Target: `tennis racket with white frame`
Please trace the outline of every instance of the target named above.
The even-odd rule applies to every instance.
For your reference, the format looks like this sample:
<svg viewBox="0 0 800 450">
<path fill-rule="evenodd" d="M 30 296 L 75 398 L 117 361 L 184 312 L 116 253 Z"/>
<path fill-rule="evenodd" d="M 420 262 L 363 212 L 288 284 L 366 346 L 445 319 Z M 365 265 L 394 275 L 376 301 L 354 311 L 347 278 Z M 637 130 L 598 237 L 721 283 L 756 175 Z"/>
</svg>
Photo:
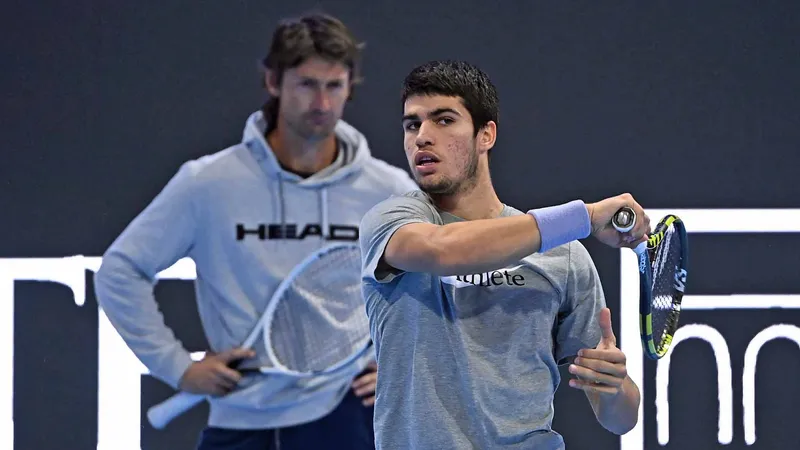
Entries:
<svg viewBox="0 0 800 450">
<path fill-rule="evenodd" d="M 265 311 L 242 345 L 246 349 L 252 348 L 261 335 L 269 364 L 255 369 L 264 374 L 280 374 L 302 378 L 331 374 L 347 368 L 371 348 L 369 325 L 361 292 L 361 258 L 359 244 L 347 242 L 329 245 L 311 254 L 298 264 L 280 284 L 272 296 Z M 153 428 L 162 429 L 173 419 L 206 399 L 206 395 L 180 392 L 148 410 L 147 417 Z"/>
</svg>

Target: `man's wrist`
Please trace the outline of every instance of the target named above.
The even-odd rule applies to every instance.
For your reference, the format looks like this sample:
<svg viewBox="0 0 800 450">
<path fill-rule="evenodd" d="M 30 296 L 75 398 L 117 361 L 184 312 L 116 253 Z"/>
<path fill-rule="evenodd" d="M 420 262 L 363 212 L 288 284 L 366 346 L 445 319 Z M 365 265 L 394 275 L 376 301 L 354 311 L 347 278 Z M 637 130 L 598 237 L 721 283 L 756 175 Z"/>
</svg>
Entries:
<svg viewBox="0 0 800 450">
<path fill-rule="evenodd" d="M 588 237 L 591 232 L 591 219 L 586 204 L 580 200 L 575 200 L 564 204 L 530 210 L 528 212 L 537 222 L 541 238 L 540 253 L 545 252 L 555 247 L 571 242 L 571 241 Z"/>
</svg>

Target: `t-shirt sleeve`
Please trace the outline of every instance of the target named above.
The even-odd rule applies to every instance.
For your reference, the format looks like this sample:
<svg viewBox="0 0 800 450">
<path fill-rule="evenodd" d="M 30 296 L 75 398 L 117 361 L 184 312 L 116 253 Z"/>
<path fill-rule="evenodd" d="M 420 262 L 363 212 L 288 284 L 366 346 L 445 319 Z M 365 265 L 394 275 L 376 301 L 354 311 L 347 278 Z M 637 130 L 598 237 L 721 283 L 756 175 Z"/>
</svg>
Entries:
<svg viewBox="0 0 800 450">
<path fill-rule="evenodd" d="M 606 306 L 604 294 L 599 276 L 593 261 L 585 247 L 579 241 L 573 241 L 569 244 L 569 259 L 564 301 L 559 312 L 556 334 L 555 357 L 558 364 L 567 363 L 581 348 L 595 348 L 599 342 L 602 334 L 598 322 L 599 311 Z"/>
<path fill-rule="evenodd" d="M 401 274 L 401 270 L 389 266 L 383 262 L 383 256 L 386 246 L 394 233 L 402 226 L 413 223 L 434 223 L 435 218 L 430 208 L 422 201 L 407 195 L 394 196 L 378 204 L 368 211 L 362 219 L 359 228 L 360 243 L 362 258 L 362 278 L 381 283 L 388 283 Z"/>
</svg>

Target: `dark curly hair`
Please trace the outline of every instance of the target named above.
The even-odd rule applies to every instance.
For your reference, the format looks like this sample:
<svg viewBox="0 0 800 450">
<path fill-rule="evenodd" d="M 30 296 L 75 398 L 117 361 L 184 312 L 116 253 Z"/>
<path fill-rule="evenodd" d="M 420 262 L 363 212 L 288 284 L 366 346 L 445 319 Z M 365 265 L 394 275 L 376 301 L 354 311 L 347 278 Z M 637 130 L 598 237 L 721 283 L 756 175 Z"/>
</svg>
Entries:
<svg viewBox="0 0 800 450">
<path fill-rule="evenodd" d="M 464 61 L 439 60 L 428 62 L 413 69 L 405 78 L 402 91 L 402 105 L 410 96 L 421 95 L 441 95 L 461 98 L 464 105 L 472 117 L 475 136 L 490 120 L 498 124 L 499 108 L 498 94 L 495 87 L 487 75 L 476 66 Z"/>
</svg>

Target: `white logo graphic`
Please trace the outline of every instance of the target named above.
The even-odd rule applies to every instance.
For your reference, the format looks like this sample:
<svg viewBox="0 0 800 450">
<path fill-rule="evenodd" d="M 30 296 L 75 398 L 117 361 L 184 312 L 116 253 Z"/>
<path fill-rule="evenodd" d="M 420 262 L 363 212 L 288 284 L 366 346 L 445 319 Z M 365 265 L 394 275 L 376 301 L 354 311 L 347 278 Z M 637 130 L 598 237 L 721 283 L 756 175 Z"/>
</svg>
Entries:
<svg viewBox="0 0 800 450">
<path fill-rule="evenodd" d="M 690 339 L 699 339 L 708 343 L 713 351 L 718 373 L 717 383 L 719 408 L 718 425 L 718 443 L 730 444 L 733 438 L 733 398 L 731 358 L 726 340 L 717 330 L 708 325 L 692 323 L 679 327 L 670 349 L 664 357 L 656 363 L 656 417 L 658 442 L 663 446 L 669 442 L 669 415 L 668 392 L 671 354 L 680 342 Z M 688 233 L 800 233 L 800 210 L 781 209 L 771 210 L 739 209 L 722 209 L 690 210 L 647 210 L 647 216 L 657 220 L 671 212 L 683 219 Z M 644 397 L 643 369 L 644 359 L 639 337 L 638 296 L 639 282 L 638 273 L 631 270 L 637 266 L 636 254 L 625 248 L 621 253 L 621 349 L 626 354 L 628 374 L 639 387 Z M 751 340 L 745 352 L 742 382 L 743 394 L 744 436 L 746 444 L 751 445 L 756 442 L 755 417 L 755 375 L 758 352 L 765 343 L 777 338 L 791 339 L 800 346 L 800 328 L 790 324 L 774 324 L 756 334 Z M 800 295 L 725 295 L 721 296 L 683 296 L 682 311 L 728 309 L 800 308 Z M 620 438 L 621 450 L 643 450 L 644 446 L 643 408 L 640 408 L 638 426 Z M 688 281 L 691 286 L 692 275 L 688 274 Z M 686 281 L 685 274 L 680 281 Z"/>
<path fill-rule="evenodd" d="M 458 288 L 481 286 L 495 286 L 500 285 L 519 286 L 523 286 L 525 282 L 523 275 L 514 273 L 524 265 L 518 265 L 513 267 L 509 267 L 491 272 L 485 272 L 480 274 L 449 276 L 440 277 L 440 280 L 444 283 L 452 285 Z"/>
<path fill-rule="evenodd" d="M 140 376 L 149 372 L 127 346 L 101 309 L 98 314 L 98 450 L 140 450 L 140 435 L 141 397 Z M 13 405 L 14 296 L 14 280 L 31 280 L 61 283 L 71 288 L 76 306 L 80 307 L 84 305 L 86 293 L 85 270 L 96 271 L 100 266 L 101 258 L 77 256 L 64 258 L 30 258 L 0 259 L 0 448 L 12 449 L 14 440 Z M 172 279 L 193 280 L 196 276 L 194 263 L 189 259 L 184 259 L 157 275 L 159 279 Z M 201 359 L 205 353 L 199 352 L 191 355 L 196 360 Z"/>
</svg>

